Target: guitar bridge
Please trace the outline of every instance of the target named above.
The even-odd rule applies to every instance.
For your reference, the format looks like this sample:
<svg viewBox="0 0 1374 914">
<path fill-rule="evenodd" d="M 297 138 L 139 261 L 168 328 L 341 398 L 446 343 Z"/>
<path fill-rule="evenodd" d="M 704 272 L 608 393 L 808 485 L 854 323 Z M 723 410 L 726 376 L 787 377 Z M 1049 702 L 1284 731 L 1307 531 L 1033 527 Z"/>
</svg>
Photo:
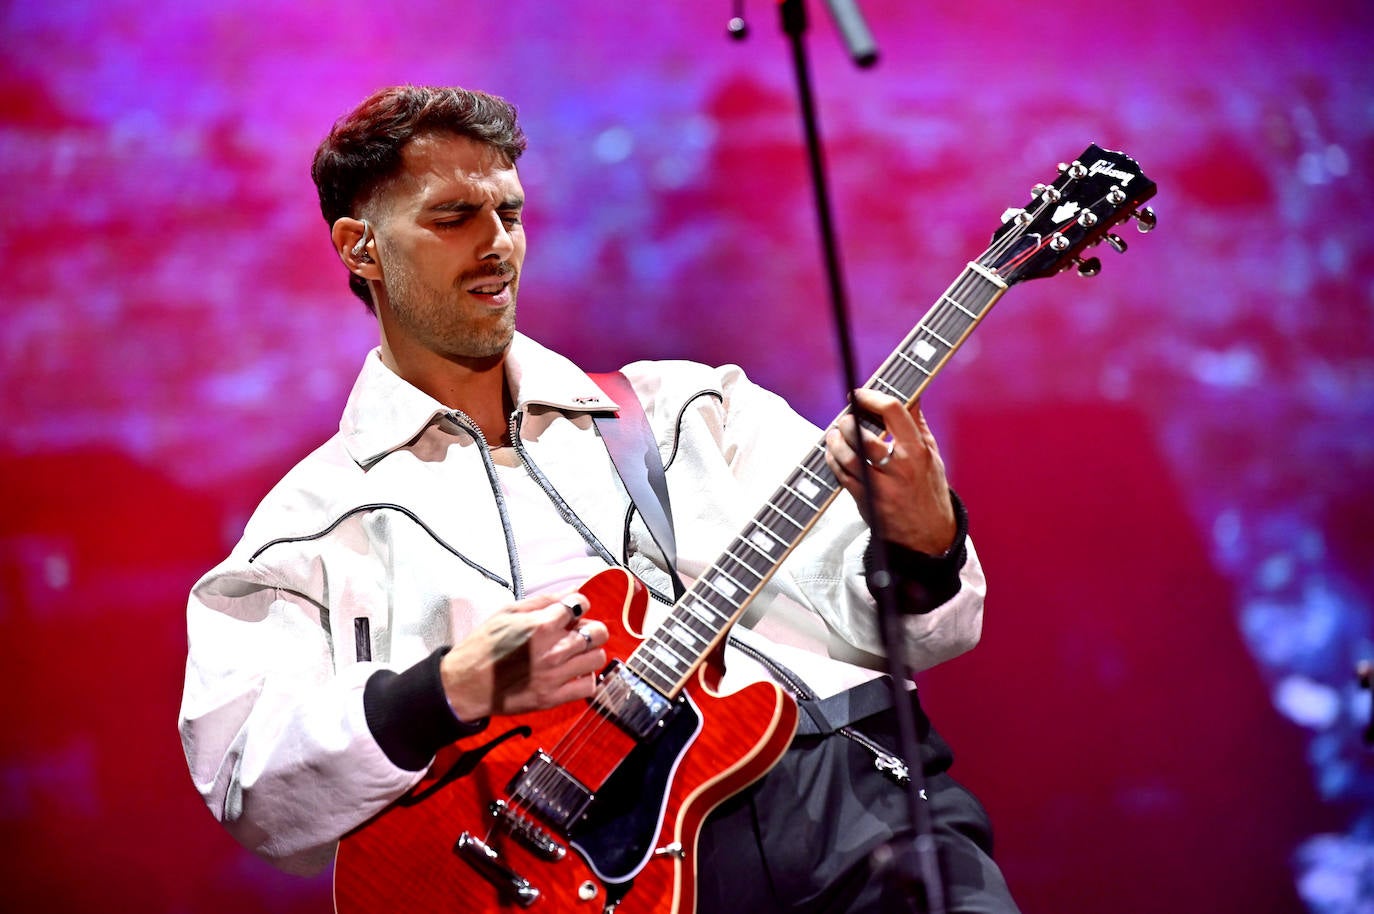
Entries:
<svg viewBox="0 0 1374 914">
<path fill-rule="evenodd" d="M 500 826 L 507 832 L 544 860 L 556 862 L 564 858 L 567 852 L 566 847 L 556 841 L 549 833 L 526 816 L 513 810 L 503 800 L 496 800 L 490 805 L 489 810 Z"/>
</svg>

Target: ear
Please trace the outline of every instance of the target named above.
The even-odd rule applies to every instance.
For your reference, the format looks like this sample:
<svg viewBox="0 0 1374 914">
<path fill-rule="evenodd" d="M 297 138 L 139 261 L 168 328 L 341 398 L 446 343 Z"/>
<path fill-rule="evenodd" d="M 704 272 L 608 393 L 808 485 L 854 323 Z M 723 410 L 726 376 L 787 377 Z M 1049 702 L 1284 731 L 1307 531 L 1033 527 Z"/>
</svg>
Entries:
<svg viewBox="0 0 1374 914">
<path fill-rule="evenodd" d="M 380 258 L 375 239 L 366 221 L 348 217 L 342 217 L 333 224 L 331 231 L 331 238 L 337 254 L 346 267 L 353 273 L 367 280 L 380 280 L 382 276 L 379 262 Z"/>
</svg>

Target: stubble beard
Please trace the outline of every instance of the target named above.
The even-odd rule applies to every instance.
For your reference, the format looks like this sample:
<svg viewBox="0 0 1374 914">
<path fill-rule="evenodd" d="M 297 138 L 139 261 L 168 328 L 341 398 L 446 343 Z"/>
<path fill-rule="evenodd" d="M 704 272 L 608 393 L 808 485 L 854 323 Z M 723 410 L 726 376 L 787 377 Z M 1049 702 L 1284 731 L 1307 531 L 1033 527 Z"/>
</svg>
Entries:
<svg viewBox="0 0 1374 914">
<path fill-rule="evenodd" d="M 511 301 L 505 308 L 495 311 L 467 302 L 463 287 L 472 280 L 471 276 L 460 277 L 451 289 L 444 291 L 420 284 L 405 270 L 392 269 L 385 278 L 391 309 L 399 325 L 411 336 L 431 351 L 453 360 L 487 359 L 500 355 L 508 348 L 514 335 L 516 311 L 516 273 L 509 274 Z"/>
</svg>

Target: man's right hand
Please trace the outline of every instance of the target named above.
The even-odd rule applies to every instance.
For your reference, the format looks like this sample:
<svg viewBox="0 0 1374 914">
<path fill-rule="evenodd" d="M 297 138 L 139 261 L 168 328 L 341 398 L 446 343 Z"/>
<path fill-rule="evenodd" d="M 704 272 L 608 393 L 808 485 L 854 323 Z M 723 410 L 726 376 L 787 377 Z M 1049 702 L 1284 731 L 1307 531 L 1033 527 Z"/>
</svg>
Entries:
<svg viewBox="0 0 1374 914">
<path fill-rule="evenodd" d="M 608 662 L 603 648 L 610 636 L 604 624 L 580 618 L 568 605 L 588 606 L 586 598 L 573 594 L 561 598 L 545 595 L 517 602 L 491 616 L 444 656 L 440 670 L 449 704 L 462 721 L 473 722 L 493 714 L 508 715 L 549 708 L 571 700 L 591 698 L 595 687 L 595 675 Z"/>
</svg>

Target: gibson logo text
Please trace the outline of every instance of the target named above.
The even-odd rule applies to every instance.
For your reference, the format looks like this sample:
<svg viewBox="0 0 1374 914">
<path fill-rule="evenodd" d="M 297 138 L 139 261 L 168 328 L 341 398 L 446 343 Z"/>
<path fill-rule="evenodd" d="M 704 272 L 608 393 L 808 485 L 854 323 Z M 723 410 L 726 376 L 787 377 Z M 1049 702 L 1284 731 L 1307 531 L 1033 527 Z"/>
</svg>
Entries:
<svg viewBox="0 0 1374 914">
<path fill-rule="evenodd" d="M 1103 159 L 1094 162 L 1089 171 L 1089 175 L 1104 174 L 1120 181 L 1122 185 L 1127 185 L 1135 176 L 1127 172 L 1116 169 L 1112 167 L 1112 163 L 1108 160 Z"/>
</svg>

